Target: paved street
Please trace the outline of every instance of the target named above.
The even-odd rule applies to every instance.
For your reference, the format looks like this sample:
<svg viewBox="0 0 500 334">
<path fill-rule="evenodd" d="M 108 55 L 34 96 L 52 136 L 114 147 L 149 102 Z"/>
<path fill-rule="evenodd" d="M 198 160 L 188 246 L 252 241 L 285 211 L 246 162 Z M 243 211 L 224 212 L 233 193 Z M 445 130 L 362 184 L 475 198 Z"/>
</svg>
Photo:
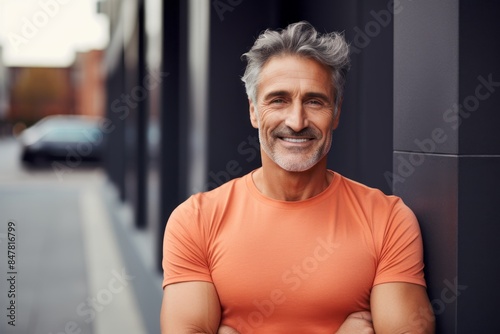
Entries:
<svg viewBox="0 0 500 334">
<path fill-rule="evenodd" d="M 49 168 L 42 170 L 26 170 L 19 165 L 19 146 L 14 139 L 0 139 L 0 333 L 47 334 L 73 333 L 90 334 L 131 333 L 136 334 L 159 333 L 158 315 L 161 299 L 161 276 L 153 268 L 154 236 L 148 232 L 137 231 L 132 227 L 130 210 L 119 202 L 113 188 L 100 169 L 70 170 L 62 175 Z"/>
</svg>

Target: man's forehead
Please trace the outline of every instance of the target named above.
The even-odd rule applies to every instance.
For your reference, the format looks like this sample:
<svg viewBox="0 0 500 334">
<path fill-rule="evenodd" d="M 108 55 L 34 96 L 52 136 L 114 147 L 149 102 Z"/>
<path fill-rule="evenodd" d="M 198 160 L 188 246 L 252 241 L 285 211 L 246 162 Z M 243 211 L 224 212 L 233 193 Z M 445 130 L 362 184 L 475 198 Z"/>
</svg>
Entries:
<svg viewBox="0 0 500 334">
<path fill-rule="evenodd" d="M 276 95 L 277 92 L 285 93 L 295 86 L 302 85 L 306 86 L 312 92 L 322 93 L 324 92 L 333 91 L 330 69 L 314 59 L 297 56 L 288 55 L 286 56 L 276 56 L 271 58 L 262 68 L 259 79 L 257 90 L 267 95 L 272 94 Z"/>
<path fill-rule="evenodd" d="M 313 66 L 319 68 L 328 75 L 330 75 L 331 71 L 329 67 L 317 60 L 313 58 L 300 55 L 288 54 L 281 54 L 270 57 L 263 65 L 261 69 L 261 74 L 266 71 L 275 70 L 279 68 L 295 69 L 295 67 L 290 68 L 290 66 L 293 66 L 299 63 L 307 64 L 309 66 Z"/>
</svg>

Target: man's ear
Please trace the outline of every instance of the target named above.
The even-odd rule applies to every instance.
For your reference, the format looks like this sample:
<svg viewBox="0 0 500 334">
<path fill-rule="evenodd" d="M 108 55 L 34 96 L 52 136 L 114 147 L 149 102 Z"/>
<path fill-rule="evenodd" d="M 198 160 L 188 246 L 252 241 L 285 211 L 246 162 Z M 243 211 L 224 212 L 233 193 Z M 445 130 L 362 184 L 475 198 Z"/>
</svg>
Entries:
<svg viewBox="0 0 500 334">
<path fill-rule="evenodd" d="M 258 118 L 256 108 L 251 99 L 248 99 L 249 105 L 250 120 L 253 127 L 257 129 L 258 129 Z"/>
<path fill-rule="evenodd" d="M 342 107 L 342 104 L 343 100 L 341 100 L 338 104 L 338 106 L 333 107 L 336 108 L 336 111 L 333 122 L 332 130 L 334 130 L 338 127 L 339 123 L 340 116 Z"/>
</svg>

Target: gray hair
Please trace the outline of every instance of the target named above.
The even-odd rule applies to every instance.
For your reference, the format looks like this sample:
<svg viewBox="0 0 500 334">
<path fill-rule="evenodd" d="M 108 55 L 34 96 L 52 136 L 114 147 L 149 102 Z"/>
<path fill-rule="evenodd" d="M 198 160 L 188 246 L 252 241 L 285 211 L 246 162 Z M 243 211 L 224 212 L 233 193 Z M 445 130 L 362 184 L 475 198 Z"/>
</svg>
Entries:
<svg viewBox="0 0 500 334">
<path fill-rule="evenodd" d="M 259 81 L 259 76 L 262 68 L 271 57 L 282 55 L 296 55 L 311 58 L 328 67 L 331 71 L 332 83 L 334 90 L 335 115 L 337 114 L 343 95 L 346 77 L 350 65 L 349 54 L 349 47 L 344 38 L 343 34 L 335 32 L 324 34 L 318 33 L 314 27 L 309 23 L 305 21 L 301 21 L 290 25 L 285 29 L 278 31 L 266 30 L 259 36 L 250 50 L 241 56 L 247 60 L 247 66 L 244 74 L 242 80 L 245 84 L 246 92 L 249 99 L 256 103 L 257 86 Z"/>
</svg>

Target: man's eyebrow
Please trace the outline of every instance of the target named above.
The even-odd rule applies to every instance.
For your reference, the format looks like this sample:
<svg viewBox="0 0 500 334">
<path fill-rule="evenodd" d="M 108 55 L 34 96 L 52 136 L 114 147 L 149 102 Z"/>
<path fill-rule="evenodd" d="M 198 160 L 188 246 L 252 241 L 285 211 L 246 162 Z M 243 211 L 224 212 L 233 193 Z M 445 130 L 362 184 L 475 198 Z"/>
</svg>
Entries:
<svg viewBox="0 0 500 334">
<path fill-rule="evenodd" d="M 280 91 L 272 91 L 268 93 L 264 96 L 264 100 L 268 100 L 273 98 L 276 97 L 284 96 L 288 96 L 289 94 L 288 92 L 283 90 L 278 90 Z"/>
<path fill-rule="evenodd" d="M 305 98 L 317 98 L 325 101 L 326 102 L 330 102 L 330 97 L 323 93 L 317 92 L 309 92 L 305 94 Z"/>
<path fill-rule="evenodd" d="M 308 99 L 313 98 L 317 98 L 325 101 L 326 102 L 330 102 L 330 97 L 327 95 L 323 93 L 317 92 L 309 92 L 305 94 L 304 98 Z M 277 91 L 272 91 L 268 93 L 264 96 L 264 100 L 268 100 L 277 97 L 287 96 L 291 94 L 287 91 L 283 90 L 279 90 Z"/>
</svg>

